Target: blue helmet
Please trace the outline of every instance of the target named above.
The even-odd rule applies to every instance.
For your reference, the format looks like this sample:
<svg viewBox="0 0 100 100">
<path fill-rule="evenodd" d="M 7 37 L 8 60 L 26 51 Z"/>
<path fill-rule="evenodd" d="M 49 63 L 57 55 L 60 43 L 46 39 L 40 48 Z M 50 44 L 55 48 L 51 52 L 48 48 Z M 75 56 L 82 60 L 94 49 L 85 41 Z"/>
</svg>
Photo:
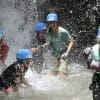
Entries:
<svg viewBox="0 0 100 100">
<path fill-rule="evenodd" d="M 98 27 L 97 38 L 96 36 L 97 42 L 100 42 L 100 26 Z"/>
<path fill-rule="evenodd" d="M 39 32 L 43 30 L 46 30 L 47 28 L 45 23 L 40 22 L 36 24 L 34 28 L 35 33 L 36 32 Z"/>
<path fill-rule="evenodd" d="M 27 49 L 20 49 L 17 51 L 16 58 L 18 61 L 23 60 L 30 58 L 32 58 L 32 55 L 31 50 Z"/>
<path fill-rule="evenodd" d="M 4 30 L 0 28 L 0 38 L 2 38 L 6 35 L 5 34 Z"/>
<path fill-rule="evenodd" d="M 58 21 L 58 17 L 56 13 L 49 13 L 47 16 L 47 22 L 52 21 L 56 21 L 57 22 Z"/>
</svg>

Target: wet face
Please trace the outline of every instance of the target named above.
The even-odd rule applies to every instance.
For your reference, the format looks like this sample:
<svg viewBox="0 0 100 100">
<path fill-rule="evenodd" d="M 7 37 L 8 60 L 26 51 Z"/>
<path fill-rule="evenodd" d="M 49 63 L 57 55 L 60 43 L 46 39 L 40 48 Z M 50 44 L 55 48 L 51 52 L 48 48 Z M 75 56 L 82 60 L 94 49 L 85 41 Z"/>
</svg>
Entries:
<svg viewBox="0 0 100 100">
<path fill-rule="evenodd" d="M 58 27 L 57 22 L 53 21 L 50 21 L 48 24 L 51 29 L 55 32 L 56 32 Z"/>
<path fill-rule="evenodd" d="M 27 67 L 28 67 L 31 61 L 31 59 L 29 58 L 25 60 L 24 59 L 23 64 Z"/>
<path fill-rule="evenodd" d="M 45 39 L 46 34 L 46 30 L 43 30 L 39 32 L 39 38 L 41 39 Z"/>
</svg>

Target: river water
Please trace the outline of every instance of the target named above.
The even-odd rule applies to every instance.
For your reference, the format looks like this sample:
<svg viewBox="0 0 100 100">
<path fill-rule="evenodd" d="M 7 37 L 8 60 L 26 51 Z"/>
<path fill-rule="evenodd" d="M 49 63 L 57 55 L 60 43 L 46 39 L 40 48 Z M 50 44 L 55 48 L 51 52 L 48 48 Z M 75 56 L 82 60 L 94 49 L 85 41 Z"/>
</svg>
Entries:
<svg viewBox="0 0 100 100">
<path fill-rule="evenodd" d="M 75 64 L 70 64 L 68 68 L 68 75 L 66 79 L 62 79 L 57 76 L 51 76 L 48 74 L 46 74 L 40 75 L 32 72 L 30 68 L 28 71 L 25 77 L 29 82 L 32 86 L 33 87 L 26 87 L 26 86 L 22 84 L 22 86 L 19 91 L 18 93 L 13 93 L 8 96 L 7 96 L 2 92 L 0 92 L 0 100 L 92 100 L 92 94 L 90 90 L 89 92 L 89 85 L 91 81 L 91 76 L 92 76 L 91 72 L 90 72 L 82 66 L 74 63 Z"/>
<path fill-rule="evenodd" d="M 48 71 L 47 71 L 48 73 L 46 74 L 39 75 L 39 74 L 34 73 L 29 69 L 25 77 L 26 77 L 29 82 L 32 86 L 33 87 L 27 87 L 23 85 L 22 86 L 19 91 L 18 93 L 13 93 L 7 96 L 1 90 L 0 93 L 0 100 L 92 100 L 92 94 L 90 90 L 89 92 L 89 84 L 91 83 L 91 79 L 92 75 L 90 71 L 86 69 L 86 67 L 76 63 L 71 63 L 68 67 L 68 74 L 67 79 L 62 79 L 57 76 L 50 76 Z M 26 46 L 29 45 L 31 38 L 30 30 L 32 30 L 31 24 L 29 19 L 26 21 L 29 21 L 25 24 L 24 16 L 23 11 L 27 12 L 25 7 L 25 3 L 23 3 L 23 2 L 27 1 L 31 1 L 33 0 L 28 0 L 22 1 L 24 0 L 19 0 L 19 2 L 22 2 L 22 3 L 18 4 L 18 1 L 17 4 L 17 5 L 21 6 L 21 9 L 19 8 L 15 9 L 15 1 L 17 1 L 18 0 L 0 0 L 0 26 L 3 26 L 6 32 L 6 36 L 5 39 L 8 43 L 10 47 L 10 48 L 6 64 L 7 65 L 11 64 L 16 59 L 15 55 L 18 48 L 21 48 L 26 45 Z M 17 10 L 19 9 L 19 11 Z M 29 5 L 29 2 L 28 3 Z M 28 13 L 29 15 L 29 12 Z M 30 15 L 31 17 L 31 14 Z"/>
</svg>

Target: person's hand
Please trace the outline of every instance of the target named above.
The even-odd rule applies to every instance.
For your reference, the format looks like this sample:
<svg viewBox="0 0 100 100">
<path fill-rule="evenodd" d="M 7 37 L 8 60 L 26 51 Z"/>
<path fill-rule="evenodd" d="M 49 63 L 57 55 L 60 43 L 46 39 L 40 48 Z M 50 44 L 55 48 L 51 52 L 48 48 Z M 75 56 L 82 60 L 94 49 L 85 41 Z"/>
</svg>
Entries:
<svg viewBox="0 0 100 100">
<path fill-rule="evenodd" d="M 33 52 L 36 52 L 37 48 L 31 48 L 32 53 Z"/>
<path fill-rule="evenodd" d="M 66 52 L 62 54 L 61 57 L 62 59 L 66 59 L 68 56 L 68 52 Z"/>
<path fill-rule="evenodd" d="M 5 94 L 9 94 L 13 92 L 13 88 L 11 86 L 7 88 L 3 88 L 3 90 Z"/>
</svg>

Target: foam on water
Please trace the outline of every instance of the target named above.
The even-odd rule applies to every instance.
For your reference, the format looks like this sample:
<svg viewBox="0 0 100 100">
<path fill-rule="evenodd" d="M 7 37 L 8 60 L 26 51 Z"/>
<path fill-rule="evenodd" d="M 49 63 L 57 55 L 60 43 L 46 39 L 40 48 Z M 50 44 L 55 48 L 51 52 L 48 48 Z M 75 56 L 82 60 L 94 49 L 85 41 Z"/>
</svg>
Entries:
<svg viewBox="0 0 100 100">
<path fill-rule="evenodd" d="M 78 79 L 82 76 L 82 78 L 88 77 L 87 78 L 91 76 L 91 73 L 87 71 L 83 70 L 83 72 L 81 66 L 80 67 L 77 63 L 76 66 L 76 70 L 75 68 L 74 70 L 72 65 L 69 66 L 69 74 L 66 79 L 62 79 L 58 76 L 50 76 L 49 74 L 45 75 L 40 75 L 32 72 L 30 68 L 29 69 L 26 74 L 25 77 L 33 87 L 35 87 L 36 90 L 40 90 L 45 91 L 57 89 L 64 88 L 69 86 L 68 83 L 69 85 L 71 80 L 77 80 L 73 82 L 76 83 L 77 83 Z M 73 69 L 74 73 L 71 72 Z M 74 63 L 73 65 L 75 65 Z"/>
</svg>

